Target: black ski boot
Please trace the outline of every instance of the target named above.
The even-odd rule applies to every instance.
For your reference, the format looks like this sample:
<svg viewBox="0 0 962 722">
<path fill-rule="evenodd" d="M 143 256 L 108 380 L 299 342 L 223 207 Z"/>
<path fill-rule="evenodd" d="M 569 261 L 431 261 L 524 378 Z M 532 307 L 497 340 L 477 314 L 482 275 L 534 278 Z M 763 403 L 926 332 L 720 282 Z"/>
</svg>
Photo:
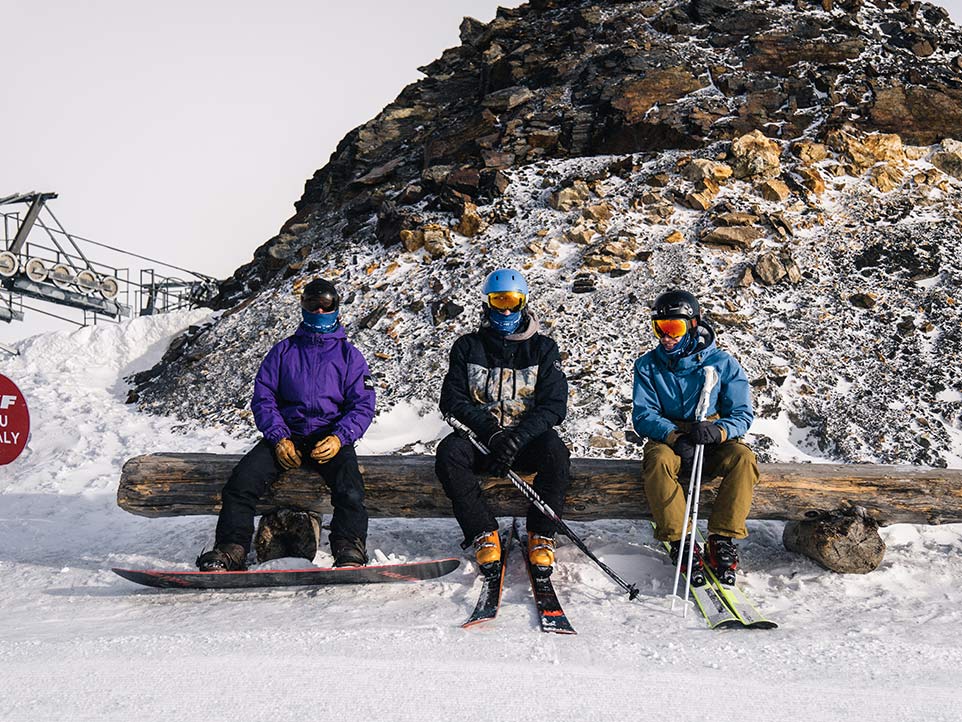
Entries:
<svg viewBox="0 0 962 722">
<path fill-rule="evenodd" d="M 197 558 L 195 563 L 200 571 L 208 572 L 229 571 L 243 571 L 247 570 L 246 559 L 247 553 L 241 545 L 230 543 L 217 544 L 212 550 L 203 553 Z"/>
<path fill-rule="evenodd" d="M 677 565 L 679 552 L 681 550 L 682 557 L 681 572 L 687 575 L 692 586 L 698 587 L 703 586 L 706 582 L 706 577 L 704 569 L 704 563 L 701 552 L 700 546 L 696 543 L 694 549 L 692 564 L 692 570 L 690 574 L 687 569 L 688 553 L 688 543 L 686 542 L 685 548 L 680 550 L 680 541 L 670 541 L 670 557 L 673 564 Z"/>
<path fill-rule="evenodd" d="M 721 583 L 730 586 L 735 584 L 735 575 L 739 561 L 736 547 L 731 538 L 715 534 L 711 534 L 708 539 L 707 552 L 707 561 L 712 571 Z"/>
<path fill-rule="evenodd" d="M 365 543 L 362 539 L 350 539 L 338 537 L 331 537 L 330 542 L 334 558 L 334 567 L 354 567 L 365 566 L 368 561 Z"/>
</svg>

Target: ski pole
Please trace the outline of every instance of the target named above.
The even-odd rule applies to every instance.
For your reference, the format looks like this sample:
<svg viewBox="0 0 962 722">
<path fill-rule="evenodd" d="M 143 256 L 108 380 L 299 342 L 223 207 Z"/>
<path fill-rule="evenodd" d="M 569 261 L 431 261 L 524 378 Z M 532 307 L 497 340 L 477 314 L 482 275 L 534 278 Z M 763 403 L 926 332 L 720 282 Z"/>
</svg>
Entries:
<svg viewBox="0 0 962 722">
<path fill-rule="evenodd" d="M 690 573 L 692 568 L 696 533 L 704 451 L 704 445 L 698 443 L 695 447 L 686 503 L 685 520 L 679 545 L 672 596 L 672 611 L 677 595 L 683 553 L 688 533 L 689 520 L 692 525 L 689 542 L 688 559 L 684 599 L 685 609 L 684 613 L 687 617 L 688 603 L 690 592 Z M 704 367 L 705 379 L 695 415 L 698 422 L 704 421 L 707 417 L 711 393 L 718 380 L 716 369 L 712 366 Z"/>
<path fill-rule="evenodd" d="M 627 592 L 631 601 L 639 595 L 636 585 L 628 583 L 593 554 L 581 539 L 559 516 L 551 507 L 546 504 L 532 487 L 526 483 L 513 471 L 508 469 L 508 478 L 511 482 L 534 507 L 556 525 L 559 531 L 569 538 L 580 550 L 600 567 L 607 575 Z M 472 430 L 452 416 L 448 416 L 445 420 L 453 428 L 460 432 L 483 454 L 490 455 L 490 451 L 480 441 Z"/>
</svg>

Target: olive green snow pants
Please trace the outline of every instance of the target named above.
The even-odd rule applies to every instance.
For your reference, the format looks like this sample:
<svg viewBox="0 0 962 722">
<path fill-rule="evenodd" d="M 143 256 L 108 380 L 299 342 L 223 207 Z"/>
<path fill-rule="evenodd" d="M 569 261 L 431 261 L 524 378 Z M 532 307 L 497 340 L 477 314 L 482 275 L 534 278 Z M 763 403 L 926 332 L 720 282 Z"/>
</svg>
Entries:
<svg viewBox="0 0 962 722">
<path fill-rule="evenodd" d="M 753 490 L 759 479 L 756 457 L 749 447 L 739 440 L 731 440 L 719 444 L 705 446 L 702 478 L 703 482 L 717 476 L 723 477 L 708 522 L 709 533 L 740 539 L 747 537 L 746 520 L 751 506 Z M 656 537 L 662 541 L 680 540 L 685 520 L 686 495 L 689 479 L 678 481 L 681 460 L 671 447 L 662 442 L 648 441 L 643 450 L 642 475 L 647 498 L 656 526 Z"/>
</svg>

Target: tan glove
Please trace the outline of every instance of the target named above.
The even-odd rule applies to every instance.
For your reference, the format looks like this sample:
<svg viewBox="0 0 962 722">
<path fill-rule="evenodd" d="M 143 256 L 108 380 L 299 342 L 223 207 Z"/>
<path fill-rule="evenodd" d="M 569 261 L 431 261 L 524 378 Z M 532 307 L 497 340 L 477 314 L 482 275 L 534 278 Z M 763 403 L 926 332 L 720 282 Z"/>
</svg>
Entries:
<svg viewBox="0 0 962 722">
<path fill-rule="evenodd" d="M 339 451 L 341 447 L 341 441 L 337 436 L 332 434 L 319 441 L 315 446 L 310 455 L 319 464 L 325 463 L 333 458 Z"/>
<path fill-rule="evenodd" d="M 276 457 L 281 466 L 286 470 L 297 468 L 301 465 L 301 457 L 291 439 L 285 438 L 278 442 L 274 447 Z"/>
</svg>

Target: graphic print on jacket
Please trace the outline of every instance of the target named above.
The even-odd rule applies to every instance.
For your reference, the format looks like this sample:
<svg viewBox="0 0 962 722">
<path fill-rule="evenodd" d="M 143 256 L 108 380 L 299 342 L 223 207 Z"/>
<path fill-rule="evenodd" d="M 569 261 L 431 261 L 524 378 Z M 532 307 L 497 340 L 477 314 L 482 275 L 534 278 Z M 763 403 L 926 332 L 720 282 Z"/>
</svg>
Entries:
<svg viewBox="0 0 962 722">
<path fill-rule="evenodd" d="M 508 428 L 516 426 L 523 414 L 533 406 L 535 401 L 535 390 L 538 378 L 539 369 L 537 365 L 519 369 L 493 367 L 489 368 L 473 363 L 467 363 L 467 369 L 469 392 L 472 400 L 494 416 L 501 427 Z"/>
<path fill-rule="evenodd" d="M 552 339 L 539 333 L 540 325 L 536 317 L 529 312 L 526 327 L 522 331 L 506 336 L 499 334 L 485 324 L 476 332 L 465 334 L 456 340 L 451 349 L 448 370 L 443 382 L 438 406 L 443 415 L 452 415 L 470 428 L 486 443 L 499 429 L 511 427 L 525 441 L 531 440 L 563 421 L 567 411 L 568 387 L 557 346 Z"/>
</svg>

